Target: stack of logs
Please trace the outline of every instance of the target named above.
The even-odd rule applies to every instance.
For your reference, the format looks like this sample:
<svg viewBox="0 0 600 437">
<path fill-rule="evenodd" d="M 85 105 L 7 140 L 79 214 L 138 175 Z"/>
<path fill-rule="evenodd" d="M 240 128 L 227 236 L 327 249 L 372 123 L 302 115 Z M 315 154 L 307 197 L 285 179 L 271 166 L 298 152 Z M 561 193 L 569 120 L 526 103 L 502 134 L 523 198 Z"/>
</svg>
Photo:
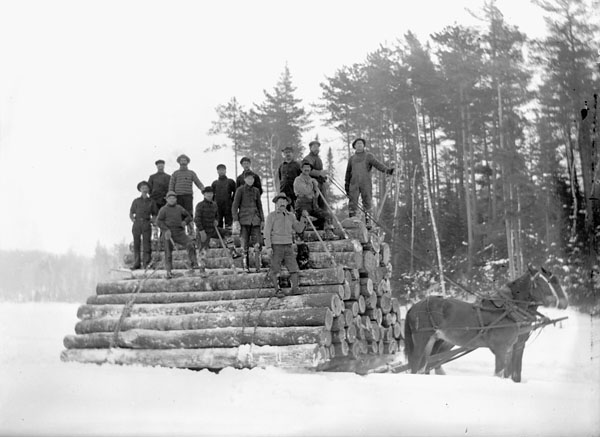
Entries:
<svg viewBox="0 0 600 437">
<path fill-rule="evenodd" d="M 129 278 L 97 284 L 96 295 L 90 297 L 79 309 L 75 335 L 66 335 L 61 358 L 65 361 L 126 364 L 158 365 L 167 367 L 220 369 L 226 367 L 245 368 L 271 366 L 294 368 L 327 369 L 333 363 L 343 363 L 367 355 L 394 354 L 399 351 L 401 336 L 399 301 L 392 299 L 389 279 L 391 271 L 389 246 L 374 232 L 368 232 L 361 222 L 349 219 L 343 222 L 346 231 L 337 233 L 336 240 L 319 241 L 325 234 L 306 231 L 304 237 L 310 251 L 311 269 L 300 271 L 300 294 L 273 298 L 272 283 L 264 264 L 259 273 L 242 273 L 239 259 L 235 260 L 236 268 L 232 269 L 228 250 L 215 247 L 207 250 L 207 273 L 187 270 L 185 251 L 175 251 L 173 278 L 167 281 L 164 270 L 132 271 Z M 283 269 L 284 287 L 290 285 L 286 281 L 287 272 Z"/>
</svg>

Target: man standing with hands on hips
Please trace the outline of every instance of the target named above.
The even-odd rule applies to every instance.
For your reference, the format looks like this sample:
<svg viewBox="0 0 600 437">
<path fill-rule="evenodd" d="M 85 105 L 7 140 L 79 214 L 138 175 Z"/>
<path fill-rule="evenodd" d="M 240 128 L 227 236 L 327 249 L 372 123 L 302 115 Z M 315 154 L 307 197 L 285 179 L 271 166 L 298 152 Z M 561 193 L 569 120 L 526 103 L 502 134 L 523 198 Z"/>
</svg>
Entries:
<svg viewBox="0 0 600 437">
<path fill-rule="evenodd" d="M 299 269 L 294 251 L 292 245 L 293 244 L 294 232 L 302 232 L 305 227 L 305 221 L 308 214 L 304 212 L 302 221 L 298 221 L 293 213 L 287 210 L 289 199 L 285 194 L 280 193 L 272 200 L 276 205 L 276 210 L 270 213 L 267 217 L 264 230 L 265 240 L 265 244 L 267 251 L 271 258 L 271 276 L 276 296 L 281 296 L 282 292 L 279 282 L 279 276 L 282 263 L 284 264 L 290 273 L 290 279 L 291 287 L 290 294 L 297 294 L 299 291 Z"/>
</svg>

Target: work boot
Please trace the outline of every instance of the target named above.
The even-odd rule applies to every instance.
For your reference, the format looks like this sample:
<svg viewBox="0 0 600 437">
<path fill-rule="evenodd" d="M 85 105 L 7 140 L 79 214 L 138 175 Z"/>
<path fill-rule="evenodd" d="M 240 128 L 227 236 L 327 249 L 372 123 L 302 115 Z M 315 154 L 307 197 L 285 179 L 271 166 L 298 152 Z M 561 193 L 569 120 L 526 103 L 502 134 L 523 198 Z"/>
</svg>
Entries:
<svg viewBox="0 0 600 437">
<path fill-rule="evenodd" d="M 232 258 L 235 259 L 240 257 L 241 255 L 237 252 L 233 246 L 229 246 L 228 249 Z"/>
<path fill-rule="evenodd" d="M 299 294 L 299 274 L 300 273 L 296 272 L 290 274 L 290 278 L 291 288 L 289 294 L 293 295 L 298 294 Z"/>
<path fill-rule="evenodd" d="M 135 270 L 140 269 L 141 265 L 141 257 L 139 252 L 138 252 L 134 254 L 134 262 L 131 268 L 131 270 Z"/>
<path fill-rule="evenodd" d="M 261 250 L 260 246 L 256 245 L 254 249 L 255 264 L 256 272 L 259 273 L 262 265 Z"/>
<path fill-rule="evenodd" d="M 243 265 L 243 269 L 245 273 L 249 273 L 249 254 L 247 250 L 245 250 L 244 253 L 242 261 Z"/>
<path fill-rule="evenodd" d="M 274 296 L 279 297 L 279 298 L 284 297 L 284 294 L 281 288 L 279 281 L 279 276 L 277 275 L 273 276 L 272 277 L 274 293 Z"/>
</svg>

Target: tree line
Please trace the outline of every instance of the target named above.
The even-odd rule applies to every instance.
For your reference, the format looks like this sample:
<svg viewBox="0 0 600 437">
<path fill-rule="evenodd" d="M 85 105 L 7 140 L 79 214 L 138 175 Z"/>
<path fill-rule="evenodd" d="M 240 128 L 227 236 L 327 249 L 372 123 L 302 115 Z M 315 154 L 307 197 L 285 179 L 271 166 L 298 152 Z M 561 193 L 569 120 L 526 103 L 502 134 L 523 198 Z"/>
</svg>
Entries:
<svg viewBox="0 0 600 437">
<path fill-rule="evenodd" d="M 437 270 L 435 239 L 431 227 L 436 223 L 444 267 L 454 277 L 468 283 L 518 277 L 529 262 L 563 268 L 563 281 L 581 302 L 596 300 L 600 289 L 598 238 L 600 219 L 599 159 L 596 151 L 599 78 L 599 25 L 591 20 L 592 8 L 588 1 L 568 0 L 536 1 L 546 21 L 546 37 L 534 40 L 506 21 L 500 9 L 490 0 L 475 14 L 481 23 L 477 26 L 451 25 L 431 34 L 423 43 L 410 30 L 394 43 L 380 46 L 358 63 L 342 66 L 321 82 L 322 97 L 309 111 L 297 97 L 287 65 L 272 92 L 264 91 L 264 101 L 245 108 L 235 97 L 219 107 L 210 133 L 227 138 L 226 144 L 214 147 L 232 147 L 237 162 L 240 156 L 251 151 L 257 171 L 264 175 L 270 191 L 277 191 L 275 173 L 281 160 L 280 151 L 283 145 L 291 145 L 303 155 L 302 133 L 313 123 L 325 124 L 337 132 L 343 146 L 337 149 L 338 162 L 345 162 L 352 152 L 351 141 L 358 136 L 367 138 L 370 151 L 385 163 L 396 162 L 399 170 L 391 178 L 375 173 L 375 198 L 381 201 L 379 221 L 393 247 L 394 278 L 400 286 L 415 287 L 417 272 Z M 330 187 L 328 195 L 336 195 L 338 208 L 345 197 Z M 337 165 L 331 150 L 326 151 L 330 170 Z"/>
</svg>

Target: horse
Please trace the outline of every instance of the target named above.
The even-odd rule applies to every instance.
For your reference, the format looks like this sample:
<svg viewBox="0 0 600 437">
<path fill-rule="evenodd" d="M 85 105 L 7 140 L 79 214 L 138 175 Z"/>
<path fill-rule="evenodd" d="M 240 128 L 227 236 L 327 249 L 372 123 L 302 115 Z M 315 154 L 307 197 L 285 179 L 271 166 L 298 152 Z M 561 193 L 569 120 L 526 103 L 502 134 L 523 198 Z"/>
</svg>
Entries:
<svg viewBox="0 0 600 437">
<path fill-rule="evenodd" d="M 511 351 L 509 359 L 503 376 L 506 378 L 510 377 L 515 382 L 521 382 L 522 362 L 525 345 L 530 336 L 532 331 L 530 330 L 519 336 Z M 558 301 L 556 305 L 557 309 L 566 309 L 568 306 L 568 297 L 557 277 L 547 270 L 541 267 L 542 274 L 541 278 L 548 281 L 548 286 L 555 292 Z M 533 305 L 529 309 L 534 312 L 537 312 L 537 305 Z"/>
<path fill-rule="evenodd" d="M 507 376 L 515 366 L 509 363 L 513 358 L 518 361 L 518 350 L 512 350 L 521 335 L 528 335 L 537 316 L 536 312 L 531 309 L 540 305 L 566 307 L 566 296 L 556 278 L 544 269 L 538 271 L 530 267 L 522 276 L 509 283 L 495 295 L 473 303 L 468 303 L 457 299 L 438 296 L 430 296 L 416 303 L 407 313 L 405 323 L 405 353 L 412 373 L 422 373 L 427 370 L 431 356 L 450 351 L 455 345 L 471 350 L 481 347 L 487 347 L 495 354 L 495 375 L 500 376 Z M 441 364 L 431 366 L 441 373 Z"/>
</svg>

